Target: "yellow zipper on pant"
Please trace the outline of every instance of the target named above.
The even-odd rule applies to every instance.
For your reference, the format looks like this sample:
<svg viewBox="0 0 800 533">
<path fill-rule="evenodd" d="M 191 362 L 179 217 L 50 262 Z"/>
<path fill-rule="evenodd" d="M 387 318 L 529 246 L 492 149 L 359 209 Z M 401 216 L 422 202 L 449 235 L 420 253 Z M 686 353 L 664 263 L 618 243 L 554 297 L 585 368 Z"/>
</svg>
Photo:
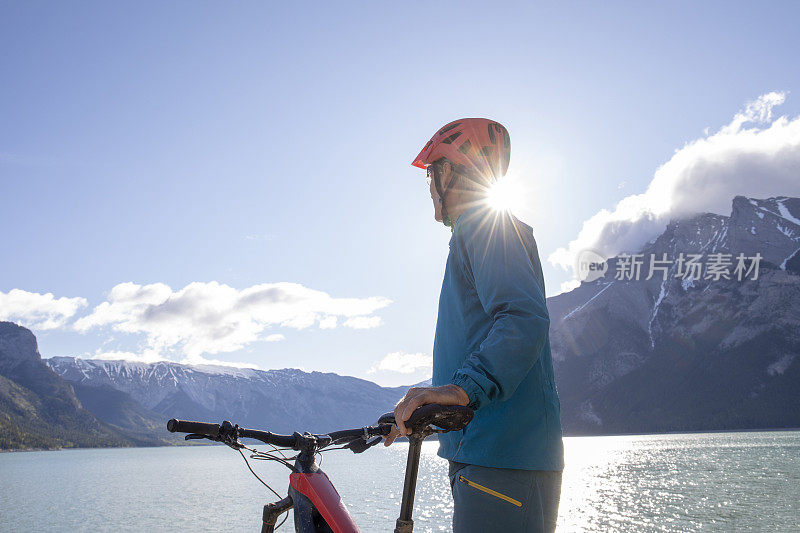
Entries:
<svg viewBox="0 0 800 533">
<path fill-rule="evenodd" d="M 474 482 L 467 479 L 462 475 L 458 477 L 460 481 L 470 486 L 506 501 L 513 504 L 518 507 L 522 507 L 522 503 L 519 501 L 494 490 Z"/>
</svg>

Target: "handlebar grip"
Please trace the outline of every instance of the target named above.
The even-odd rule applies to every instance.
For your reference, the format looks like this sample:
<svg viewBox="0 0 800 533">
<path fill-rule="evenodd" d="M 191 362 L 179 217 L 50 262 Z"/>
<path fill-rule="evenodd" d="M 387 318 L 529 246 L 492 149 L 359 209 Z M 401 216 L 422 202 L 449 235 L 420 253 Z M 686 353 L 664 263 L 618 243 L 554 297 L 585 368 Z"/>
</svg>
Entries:
<svg viewBox="0 0 800 533">
<path fill-rule="evenodd" d="M 408 428 L 423 427 L 429 425 L 434 425 L 446 431 L 458 431 L 464 428 L 472 419 L 474 415 L 474 411 L 468 407 L 455 405 L 426 404 L 416 409 L 405 423 Z"/>
<path fill-rule="evenodd" d="M 394 412 L 388 412 L 384 414 L 378 419 L 378 425 L 389 424 L 393 425 L 396 423 L 395 418 Z"/>
<path fill-rule="evenodd" d="M 432 424 L 447 431 L 455 431 L 463 429 L 470 422 L 474 415 L 473 410 L 468 407 L 453 405 L 426 404 L 416 409 L 405 423 L 407 428 L 422 427 Z M 396 424 L 394 412 L 388 412 L 381 416 L 378 421 L 379 424 Z"/>
<path fill-rule="evenodd" d="M 214 437 L 219 435 L 221 425 L 217 424 L 180 420 L 174 419 L 170 419 L 167 423 L 167 427 L 168 431 L 173 432 L 192 433 L 205 435 Z"/>
</svg>

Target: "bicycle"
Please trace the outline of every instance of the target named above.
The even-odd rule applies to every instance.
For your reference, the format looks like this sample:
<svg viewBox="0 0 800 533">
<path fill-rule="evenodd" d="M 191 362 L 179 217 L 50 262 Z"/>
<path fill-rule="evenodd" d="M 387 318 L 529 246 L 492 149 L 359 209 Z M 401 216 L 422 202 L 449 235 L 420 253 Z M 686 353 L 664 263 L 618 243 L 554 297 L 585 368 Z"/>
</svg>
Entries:
<svg viewBox="0 0 800 533">
<path fill-rule="evenodd" d="M 333 484 L 316 463 L 315 455 L 335 449 L 349 449 L 354 453 L 362 453 L 382 440 L 395 424 L 394 413 L 386 413 L 378 419 L 377 425 L 322 434 L 315 434 L 295 432 L 291 435 L 282 435 L 264 431 L 242 428 L 227 421 L 217 424 L 170 419 L 166 425 L 169 432 L 189 433 L 184 439 L 207 439 L 225 444 L 241 454 L 252 474 L 280 498 L 279 494 L 260 478 L 251 467 L 242 450 L 250 450 L 252 459 L 277 461 L 291 470 L 288 495 L 280 500 L 264 505 L 262 517 L 262 533 L 272 533 L 285 522 L 286 518 L 276 526 L 279 517 L 294 507 L 295 532 L 300 533 L 358 533 L 359 529 L 343 504 Z M 396 522 L 394 533 L 410 533 L 414 530 L 412 516 L 422 441 L 431 434 L 462 430 L 471 420 L 474 413 L 469 407 L 428 404 L 417 409 L 405 424 L 412 432 L 408 435 L 409 445 L 400 515 Z M 271 452 L 260 452 L 239 442 L 239 438 L 255 439 L 273 447 Z M 288 458 L 282 453 L 289 450 L 300 452 Z M 334 448 L 327 448 L 333 445 L 342 445 Z"/>
</svg>

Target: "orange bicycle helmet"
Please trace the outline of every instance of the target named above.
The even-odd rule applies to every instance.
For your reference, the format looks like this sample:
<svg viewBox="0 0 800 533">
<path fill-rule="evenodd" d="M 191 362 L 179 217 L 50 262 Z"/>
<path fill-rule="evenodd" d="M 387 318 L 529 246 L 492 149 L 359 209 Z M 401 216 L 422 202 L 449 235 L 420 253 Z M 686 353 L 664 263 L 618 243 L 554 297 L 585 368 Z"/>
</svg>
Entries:
<svg viewBox="0 0 800 533">
<path fill-rule="evenodd" d="M 449 123 L 436 132 L 413 161 L 411 165 L 424 169 L 439 159 L 444 158 L 461 167 L 460 171 L 470 178 L 490 182 L 500 178 L 507 172 L 510 158 L 510 137 L 505 127 L 498 122 L 483 118 L 464 118 Z"/>
</svg>

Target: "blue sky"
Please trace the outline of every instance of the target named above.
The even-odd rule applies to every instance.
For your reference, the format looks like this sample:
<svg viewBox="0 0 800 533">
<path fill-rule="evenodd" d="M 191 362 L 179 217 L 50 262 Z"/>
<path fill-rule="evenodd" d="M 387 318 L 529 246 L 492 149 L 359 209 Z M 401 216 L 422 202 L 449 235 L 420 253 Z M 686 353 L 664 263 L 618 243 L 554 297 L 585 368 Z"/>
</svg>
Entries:
<svg viewBox="0 0 800 533">
<path fill-rule="evenodd" d="M 792 93 L 799 87 L 797 3 L 676 2 L 650 7 L 637 3 L 401 3 L 347 2 L 308 4 L 177 2 L 104 3 L 1 2 L 0 13 L 0 182 L 3 261 L 0 265 L 0 293 L 7 295 L 1 316 L 29 325 L 39 338 L 41 354 L 92 356 L 109 352 L 254 364 L 262 368 L 298 367 L 359 376 L 385 384 L 411 383 L 426 378 L 449 232 L 434 222 L 424 174 L 409 163 L 438 126 L 462 116 L 487 116 L 506 124 L 512 139 L 511 174 L 524 191 L 516 213 L 533 227 L 544 265 L 548 296 L 559 293 L 573 275 L 546 258 L 576 239 L 586 220 L 649 187 L 656 171 L 684 147 L 728 125 L 747 104 L 774 90 L 782 96 L 773 105 L 794 124 L 800 105 Z M 258 320 L 226 315 L 252 287 L 291 294 L 300 308 L 273 310 L 274 298 L 261 301 Z M 94 310 L 122 283 L 138 299 L 153 285 L 151 306 L 174 303 L 161 323 L 132 304 Z M 57 319 L 43 323 L 42 312 Z"/>
</svg>

